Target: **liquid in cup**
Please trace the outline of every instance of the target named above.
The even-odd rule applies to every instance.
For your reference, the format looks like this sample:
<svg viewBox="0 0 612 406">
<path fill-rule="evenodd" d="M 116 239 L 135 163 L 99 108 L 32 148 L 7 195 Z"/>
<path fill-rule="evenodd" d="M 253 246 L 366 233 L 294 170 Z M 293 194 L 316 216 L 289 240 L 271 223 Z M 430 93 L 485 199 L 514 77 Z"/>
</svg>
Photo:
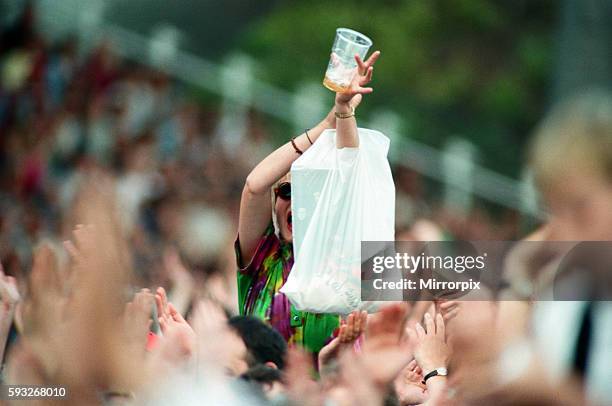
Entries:
<svg viewBox="0 0 612 406">
<path fill-rule="evenodd" d="M 323 85 L 330 90 L 336 92 L 343 92 L 347 90 L 356 72 L 357 64 L 354 57 L 358 54 L 363 61 L 373 42 L 366 36 L 356 31 L 345 28 L 337 28 L 336 34 L 328 67 L 323 81 Z"/>
</svg>

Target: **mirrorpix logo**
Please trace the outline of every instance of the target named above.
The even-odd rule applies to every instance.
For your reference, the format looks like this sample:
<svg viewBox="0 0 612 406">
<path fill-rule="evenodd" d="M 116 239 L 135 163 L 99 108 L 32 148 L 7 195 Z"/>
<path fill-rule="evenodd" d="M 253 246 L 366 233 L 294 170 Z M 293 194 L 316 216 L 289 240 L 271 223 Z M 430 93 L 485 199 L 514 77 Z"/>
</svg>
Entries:
<svg viewBox="0 0 612 406">
<path fill-rule="evenodd" d="M 481 289 L 481 274 L 487 270 L 487 252 L 479 253 L 470 242 L 449 241 L 423 243 L 422 247 L 416 247 L 412 244 L 404 244 L 398 241 L 393 254 L 377 255 L 371 259 L 371 271 L 374 275 L 371 287 L 376 291 L 389 292 L 401 290 L 413 297 L 428 300 L 438 298 L 453 298 L 462 296 L 472 291 Z"/>
</svg>

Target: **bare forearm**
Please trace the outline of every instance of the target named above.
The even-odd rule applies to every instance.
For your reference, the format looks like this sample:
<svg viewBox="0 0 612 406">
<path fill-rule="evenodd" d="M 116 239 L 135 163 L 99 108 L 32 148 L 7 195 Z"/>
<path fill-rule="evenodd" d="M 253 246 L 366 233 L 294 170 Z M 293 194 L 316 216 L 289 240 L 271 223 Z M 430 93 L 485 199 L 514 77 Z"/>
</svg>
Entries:
<svg viewBox="0 0 612 406">
<path fill-rule="evenodd" d="M 271 207 L 270 190 L 273 185 L 289 171 L 292 163 L 300 156 L 290 141 L 276 150 L 268 156 L 254 168 L 247 178 L 241 197 L 238 231 L 240 238 L 240 247 L 245 265 L 249 262 L 256 247 L 258 241 L 271 219 Z M 294 139 L 296 147 L 301 151 L 306 151 L 322 133 L 326 129 L 333 125 L 332 112 L 326 118 L 308 132 L 308 136 L 304 133 Z"/>
<path fill-rule="evenodd" d="M 359 147 L 359 142 L 358 133 L 356 120 L 354 116 L 347 118 L 336 118 L 336 144 L 337 148 L 352 147 Z M 340 114 L 350 114 L 353 110 L 349 104 L 336 102 L 336 111 Z"/>
<path fill-rule="evenodd" d="M 288 172 L 292 164 L 299 156 L 291 142 L 287 142 L 269 155 L 252 170 L 247 179 L 247 184 L 250 191 L 256 194 L 263 194 L 268 192 L 272 185 Z M 308 131 L 308 137 L 305 132 L 294 139 L 295 144 L 300 151 L 304 152 L 311 146 L 311 141 L 314 143 L 324 130 L 331 127 L 329 119 L 327 118 Z"/>
</svg>

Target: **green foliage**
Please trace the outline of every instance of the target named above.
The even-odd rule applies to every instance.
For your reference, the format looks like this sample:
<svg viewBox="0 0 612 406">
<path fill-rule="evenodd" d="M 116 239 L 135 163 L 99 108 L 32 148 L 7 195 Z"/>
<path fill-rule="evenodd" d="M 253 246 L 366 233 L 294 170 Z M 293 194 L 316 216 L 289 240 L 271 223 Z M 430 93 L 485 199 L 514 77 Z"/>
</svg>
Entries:
<svg viewBox="0 0 612 406">
<path fill-rule="evenodd" d="M 459 135 L 472 140 L 479 146 L 484 162 L 493 168 L 511 174 L 516 174 L 520 165 L 520 149 L 544 109 L 552 64 L 551 51 L 557 3 L 549 0 L 537 0 L 510 2 L 487 0 L 371 0 L 349 1 L 298 0 L 285 2 L 266 17 L 250 28 L 241 47 L 261 62 L 261 78 L 289 89 L 306 80 L 322 81 L 336 27 L 349 27 L 364 33 L 374 40 L 374 48 L 383 51 L 375 70 L 374 92 L 364 104 L 362 111 L 384 107 L 397 111 L 411 121 L 403 127 L 413 129 L 408 135 L 434 145 L 442 145 L 448 136 Z"/>
</svg>

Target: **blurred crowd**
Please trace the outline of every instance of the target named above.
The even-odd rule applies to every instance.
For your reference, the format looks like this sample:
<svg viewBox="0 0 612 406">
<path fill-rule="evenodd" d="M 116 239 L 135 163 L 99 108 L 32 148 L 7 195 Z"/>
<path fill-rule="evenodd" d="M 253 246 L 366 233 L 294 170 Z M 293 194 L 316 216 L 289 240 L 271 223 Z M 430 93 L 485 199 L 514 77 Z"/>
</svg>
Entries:
<svg viewBox="0 0 612 406">
<path fill-rule="evenodd" d="M 1 32 L 0 42 L 0 240 L 2 316 L 0 330 L 10 332 L 5 348 L 3 380 L 13 383 L 68 385 L 72 404 L 309 404 L 516 404 L 529 405 L 586 403 L 580 381 L 559 382 L 542 379 L 548 368 L 522 333 L 528 312 L 520 303 L 506 307 L 495 301 L 396 303 L 373 315 L 355 311 L 345 319 L 318 357 L 288 346 L 277 332 L 254 317 L 238 316 L 234 249 L 241 192 L 248 172 L 275 147 L 263 116 L 249 111 L 246 130 L 236 148 L 227 145 L 219 125 L 220 111 L 191 101 L 184 86 L 161 72 L 117 57 L 108 41 L 85 53 L 71 37 L 58 44 L 49 44 L 36 31 L 30 8 L 15 24 Z M 505 211 L 494 221 L 484 208 L 461 214 L 439 206 L 439 199 L 431 197 L 423 178 L 406 167 L 393 167 L 397 193 L 397 239 L 511 240 L 520 236 L 519 214 Z M 442 366 L 452 365 L 451 385 L 425 374 Z M 15 304 L 22 301 L 21 309 L 15 317 Z"/>
<path fill-rule="evenodd" d="M 17 277 L 30 267 L 32 247 L 43 238 L 60 241 L 69 235 L 71 206 L 83 175 L 99 170 L 116 178 L 122 224 L 135 252 L 135 268 L 141 279 L 140 286 L 171 286 L 171 279 L 163 265 L 163 254 L 169 246 L 178 249 L 198 279 L 215 278 L 218 289 L 231 289 L 235 272 L 232 244 L 235 234 L 240 192 L 248 171 L 272 150 L 273 144 L 264 118 L 253 110 L 248 114 L 247 128 L 237 147 L 228 147 L 219 128 L 219 111 L 193 102 L 186 94 L 185 87 L 162 72 L 118 58 L 113 52 L 112 43 L 104 42 L 89 52 L 81 52 L 76 41 L 69 38 L 58 44 L 48 44 L 36 31 L 30 9 L 17 23 L 3 31 L 0 53 L 0 164 L 3 175 L 0 186 L 2 212 L 0 216 L 0 257 L 8 273 Z M 397 190 L 397 219 L 398 239 L 420 237 L 420 232 L 433 233 L 436 238 L 486 239 L 509 239 L 517 235 L 517 215 L 506 211 L 502 221 L 494 222 L 486 210 L 475 209 L 465 215 L 437 207 L 439 199 L 428 198 L 427 186 L 421 176 L 406 167 L 396 166 L 394 170 Z M 225 304 L 232 310 L 236 306 L 230 298 Z"/>
<path fill-rule="evenodd" d="M 59 240 L 69 233 L 71 207 L 81 179 L 87 174 L 100 171 L 116 178 L 122 225 L 135 253 L 135 267 L 141 280 L 139 286 L 168 285 L 170 277 L 163 266 L 163 254 L 170 245 L 180 250 L 201 278 L 219 274 L 232 265 L 224 255 L 231 250 L 239 193 L 249 168 L 268 148 L 267 134 L 256 114 L 250 115 L 248 137 L 240 148 L 230 151 L 223 147 L 222 134 L 215 134 L 217 112 L 205 109 L 183 96 L 183 87 L 160 72 L 118 59 L 107 41 L 87 53 L 79 53 L 77 44 L 70 38 L 59 44 L 48 44 L 34 29 L 31 14 L 27 14 L 15 25 L 2 34 L 0 55 L 2 70 L 0 97 L 0 163 L 2 169 L 1 258 L 9 274 L 18 276 L 31 265 L 31 248 L 42 239 Z"/>
</svg>

